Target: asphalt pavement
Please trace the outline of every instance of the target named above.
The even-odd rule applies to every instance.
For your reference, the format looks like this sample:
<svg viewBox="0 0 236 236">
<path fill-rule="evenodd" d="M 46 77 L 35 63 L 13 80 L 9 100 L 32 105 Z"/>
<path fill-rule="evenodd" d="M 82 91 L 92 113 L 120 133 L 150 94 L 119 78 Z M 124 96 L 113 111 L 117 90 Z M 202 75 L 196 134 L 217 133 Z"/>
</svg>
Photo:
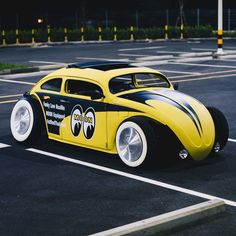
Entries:
<svg viewBox="0 0 236 236">
<path fill-rule="evenodd" d="M 55 65 L 92 60 L 114 60 L 128 61 L 137 65 L 150 67 L 159 70 L 168 76 L 171 81 L 179 83 L 179 91 L 189 94 L 199 100 L 207 106 L 215 106 L 224 113 L 229 123 L 230 133 L 230 139 L 225 149 L 213 158 L 198 162 L 190 160 L 177 160 L 167 165 L 160 161 L 166 157 L 162 155 L 155 168 L 149 169 L 134 169 L 126 167 L 117 156 L 59 143 L 45 139 L 34 145 L 23 146 L 16 143 L 12 138 L 9 125 L 11 111 L 17 99 L 35 83 L 43 77 L 42 73 L 21 74 L 13 75 L 0 75 L 0 229 L 0 235 L 87 235 L 102 231 L 161 214 L 205 201 L 203 194 L 226 200 L 226 212 L 190 225 L 165 233 L 171 235 L 235 235 L 236 217 L 236 134 L 235 114 L 236 108 L 235 98 L 236 84 L 236 45 L 234 40 L 225 41 L 224 49 L 227 54 L 217 59 L 212 59 L 212 52 L 216 52 L 216 42 L 211 40 L 207 41 L 192 41 L 164 42 L 82 44 L 11 48 L 0 48 L 0 62 L 25 64 L 30 66 Z M 123 176 L 112 172 L 104 171 L 102 167 L 108 168 L 137 176 L 136 179 Z M 53 158 L 54 154 L 84 162 L 77 164 Z M 141 181 L 141 177 L 165 184 L 161 186 Z M 34 152 L 29 148 L 50 153 L 52 156 Z M 99 168 L 87 167 L 83 163 L 92 163 Z M 196 191 L 194 196 L 188 190 Z"/>
</svg>

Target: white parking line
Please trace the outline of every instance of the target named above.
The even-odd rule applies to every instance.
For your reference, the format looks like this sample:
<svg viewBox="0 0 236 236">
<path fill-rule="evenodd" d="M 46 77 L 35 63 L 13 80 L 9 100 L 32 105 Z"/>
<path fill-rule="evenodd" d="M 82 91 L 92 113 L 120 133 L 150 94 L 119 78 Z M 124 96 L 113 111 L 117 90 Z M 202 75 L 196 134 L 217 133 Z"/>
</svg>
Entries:
<svg viewBox="0 0 236 236">
<path fill-rule="evenodd" d="M 118 51 L 130 51 L 145 50 L 149 50 L 161 48 L 165 48 L 167 46 L 154 46 L 150 47 L 142 47 L 132 48 L 128 48 L 118 49 Z"/>
<path fill-rule="evenodd" d="M 233 139 L 229 138 L 228 141 L 232 142 L 236 142 L 236 139 Z"/>
<path fill-rule="evenodd" d="M 120 53 L 122 54 L 118 54 L 118 56 L 122 56 L 135 57 L 145 57 L 154 56 L 152 55 L 137 54 L 132 54 L 124 53 Z"/>
<path fill-rule="evenodd" d="M 0 104 L 4 104 L 17 102 L 19 100 L 9 100 L 5 101 L 0 101 Z"/>
<path fill-rule="evenodd" d="M 46 64 L 48 64 L 53 65 L 51 64 L 56 65 L 63 65 L 66 63 L 59 62 L 45 61 L 36 61 L 38 60 L 35 61 L 33 60 L 28 62 L 33 63 Z"/>
<path fill-rule="evenodd" d="M 188 189 L 173 185 L 162 182 L 144 177 L 128 173 L 121 171 L 90 163 L 70 158 L 65 156 L 52 153 L 37 149 L 31 148 L 25 150 L 46 156 L 51 157 L 68 162 L 80 165 L 99 170 L 113 174 L 124 177 L 136 180 L 142 182 L 172 190 L 183 193 L 210 200 L 217 199 L 222 200 L 228 205 L 236 207 L 236 202 L 226 199 L 207 194 Z"/>
<path fill-rule="evenodd" d="M 197 81 L 206 80 L 220 78 L 233 77 L 235 76 L 236 78 L 236 74 L 230 74 L 228 75 L 218 75 L 205 77 L 197 78 L 190 79 L 176 80 L 171 80 L 172 83 L 177 82 L 186 82 Z"/>
<path fill-rule="evenodd" d="M 222 76 L 226 75 L 223 73 L 235 73 L 236 71 L 236 70 L 225 70 L 223 71 L 218 71 L 203 73 L 200 75 L 204 76 L 209 75 L 222 74 Z M 179 78 L 190 77 L 196 76 L 194 75 L 186 75 L 182 76 L 173 76 L 168 78 L 173 78 L 171 79 L 175 78 Z"/>
<path fill-rule="evenodd" d="M 194 66 L 207 67 L 223 68 L 236 68 L 236 66 L 220 65 L 205 64 L 204 62 L 204 64 L 190 63 L 173 62 L 172 62 L 168 62 L 168 64 L 184 65 L 190 66 Z"/>
<path fill-rule="evenodd" d="M 216 51 L 216 49 L 212 48 L 191 48 L 191 50 L 196 51 L 208 51 L 213 52 L 211 51 Z"/>
<path fill-rule="evenodd" d="M 201 73 L 195 72 L 187 72 L 179 71 L 165 70 L 160 69 L 159 71 L 164 72 L 168 72 L 172 73 L 181 74 L 196 75 L 201 75 Z"/>
<path fill-rule="evenodd" d="M 10 145 L 2 143 L 0 143 L 0 148 L 3 148 L 10 147 Z"/>
<path fill-rule="evenodd" d="M 236 61 L 236 57 L 235 59 L 229 59 L 225 58 L 227 59 L 223 58 L 218 58 L 218 60 L 222 61 L 235 62 Z"/>
<path fill-rule="evenodd" d="M 22 81 L 11 80 L 5 79 L 0 79 L 0 82 L 4 82 L 11 83 L 22 84 L 33 85 L 36 83 L 33 83 Z"/>
<path fill-rule="evenodd" d="M 94 57 L 76 57 L 76 59 L 91 60 L 97 60 L 101 61 L 99 60 L 104 61 L 118 61 L 123 62 L 127 62 L 130 60 L 128 58 L 120 59 L 118 59 L 114 58 L 116 59 L 108 58 L 110 59 L 106 58 Z"/>
<path fill-rule="evenodd" d="M 22 96 L 22 94 L 16 94 L 12 95 L 6 95 L 0 96 L 0 99 L 5 98 L 18 97 Z"/>
<path fill-rule="evenodd" d="M 43 71 L 34 72 L 26 73 L 12 74 L 6 75 L 2 75 L 1 74 L 0 79 L 9 79 L 24 78 L 30 77 L 41 76 L 46 75 L 52 72 L 54 70 L 45 70 Z"/>
</svg>

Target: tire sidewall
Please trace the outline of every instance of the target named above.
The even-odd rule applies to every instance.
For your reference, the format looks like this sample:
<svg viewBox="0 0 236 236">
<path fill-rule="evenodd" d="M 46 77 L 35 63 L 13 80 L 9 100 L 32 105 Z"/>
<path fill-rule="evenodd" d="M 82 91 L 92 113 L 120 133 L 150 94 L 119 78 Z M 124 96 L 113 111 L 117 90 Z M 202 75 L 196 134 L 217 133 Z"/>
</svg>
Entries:
<svg viewBox="0 0 236 236">
<path fill-rule="evenodd" d="M 119 127 L 116 134 L 116 148 L 119 156 L 122 161 L 127 165 L 131 167 L 137 167 L 141 165 L 145 160 L 147 155 L 148 150 L 147 143 L 147 139 L 145 134 L 141 127 L 136 123 L 132 121 L 124 121 Z M 123 130 L 129 127 L 130 127 L 131 127 L 135 129 L 138 133 L 142 141 L 142 152 L 138 160 L 132 162 L 127 160 L 120 155 L 121 151 L 119 147 L 119 142 L 120 136 Z"/>
<path fill-rule="evenodd" d="M 12 134 L 16 141 L 20 142 L 24 142 L 27 141 L 30 137 L 32 133 L 34 125 L 35 119 L 33 107 L 31 102 L 25 99 L 20 99 L 15 105 L 12 111 L 11 115 L 10 126 Z M 17 111 L 22 107 L 24 107 L 28 110 L 30 118 L 29 125 L 28 129 L 25 134 L 22 135 L 17 132 L 14 127 L 14 119 L 16 115 Z"/>
<path fill-rule="evenodd" d="M 215 143 L 218 142 L 221 144 L 220 150 L 223 149 L 227 142 L 229 135 L 229 128 L 228 123 L 224 115 L 221 111 L 214 107 L 207 107 L 207 108 L 211 115 L 214 123 L 215 129 Z"/>
</svg>

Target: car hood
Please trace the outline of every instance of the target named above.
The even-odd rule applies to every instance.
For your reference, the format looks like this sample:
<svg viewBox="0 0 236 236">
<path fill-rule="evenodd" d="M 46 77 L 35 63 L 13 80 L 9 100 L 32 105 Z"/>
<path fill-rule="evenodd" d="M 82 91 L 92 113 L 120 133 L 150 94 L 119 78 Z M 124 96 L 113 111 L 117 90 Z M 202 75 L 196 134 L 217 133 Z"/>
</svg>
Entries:
<svg viewBox="0 0 236 236">
<path fill-rule="evenodd" d="M 195 99 L 190 96 L 174 90 L 166 89 L 159 90 L 148 90 L 128 93 L 119 97 L 133 101 L 137 103 L 142 103 L 149 107 L 148 109 L 144 109 L 147 113 L 151 113 L 152 116 L 158 121 L 170 127 L 171 129 L 176 135 L 183 145 L 194 159 L 199 160 L 204 158 L 208 155 L 211 150 L 213 146 L 215 137 L 215 133 L 214 124 L 211 116 L 205 106 Z"/>
</svg>

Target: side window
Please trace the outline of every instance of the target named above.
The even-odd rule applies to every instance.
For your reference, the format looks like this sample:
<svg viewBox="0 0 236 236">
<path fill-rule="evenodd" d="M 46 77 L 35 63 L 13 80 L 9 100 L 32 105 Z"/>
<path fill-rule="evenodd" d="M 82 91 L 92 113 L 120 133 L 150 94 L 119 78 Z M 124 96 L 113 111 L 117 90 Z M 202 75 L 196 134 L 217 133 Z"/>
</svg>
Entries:
<svg viewBox="0 0 236 236">
<path fill-rule="evenodd" d="M 89 82 L 78 80 L 67 80 L 66 85 L 66 92 L 70 94 L 73 94 L 85 96 L 91 96 L 91 92 L 92 93 L 95 91 L 102 93 L 102 89 L 97 85 Z"/>
<path fill-rule="evenodd" d="M 41 89 L 53 91 L 58 92 L 62 91 L 61 90 L 62 79 L 60 78 L 57 78 L 49 80 L 41 85 Z"/>
</svg>

